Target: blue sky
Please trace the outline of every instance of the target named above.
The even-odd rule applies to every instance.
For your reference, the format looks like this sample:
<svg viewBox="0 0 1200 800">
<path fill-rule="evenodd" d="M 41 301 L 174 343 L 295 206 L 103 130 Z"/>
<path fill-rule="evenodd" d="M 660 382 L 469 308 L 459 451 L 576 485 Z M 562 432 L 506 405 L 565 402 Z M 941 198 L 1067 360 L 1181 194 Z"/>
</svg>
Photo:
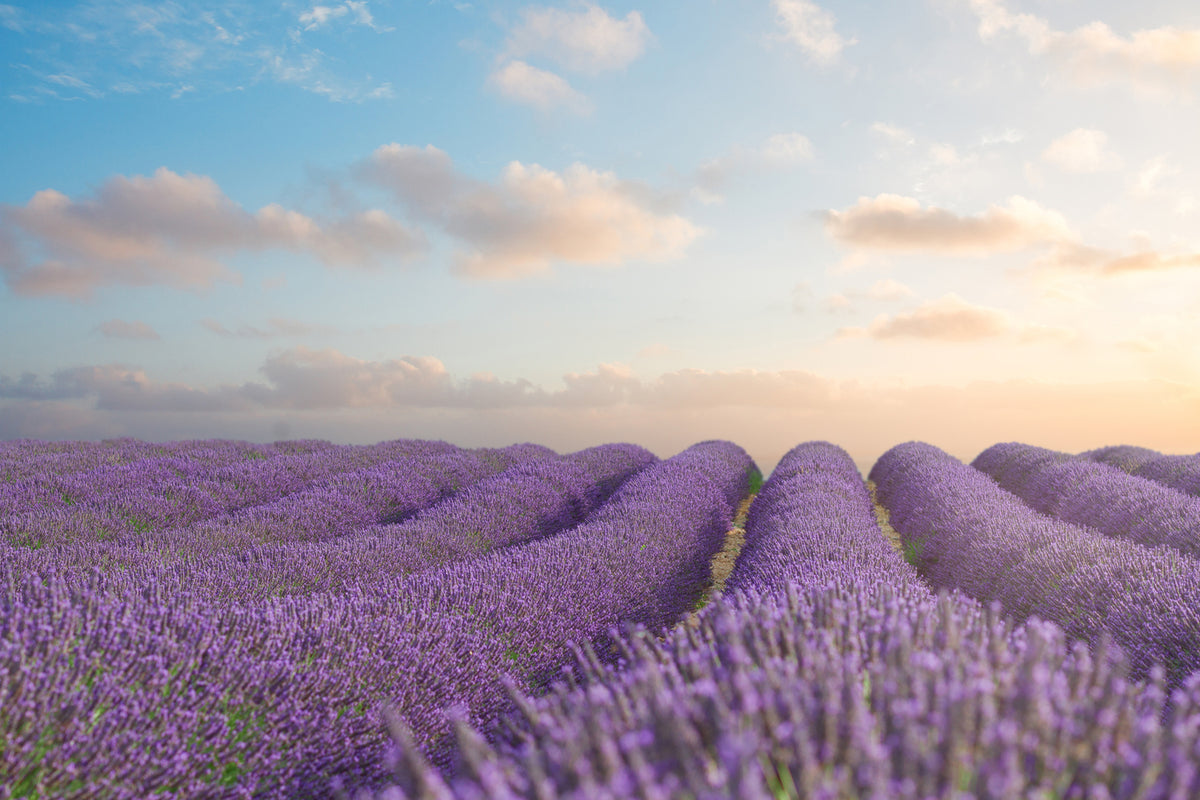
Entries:
<svg viewBox="0 0 1200 800">
<path fill-rule="evenodd" d="M 606 441 L 636 441 L 665 456 L 708 437 L 737 440 L 768 470 L 794 443 L 821 438 L 843 445 L 865 470 L 891 444 L 922 438 L 968 460 L 994 441 L 1018 440 L 1069 450 L 1129 442 L 1175 453 L 1200 451 L 1200 202 L 1197 91 L 1200 86 L 1200 5 L 1180 1 L 1133 4 L 1074 0 L 913 0 L 903 3 L 767 0 L 545 4 L 367 1 L 338 3 L 0 3 L 0 141 L 6 154 L 0 196 L 0 439 L 324 438 L 348 444 L 421 436 L 473 446 L 536 441 L 564 451 Z"/>
</svg>

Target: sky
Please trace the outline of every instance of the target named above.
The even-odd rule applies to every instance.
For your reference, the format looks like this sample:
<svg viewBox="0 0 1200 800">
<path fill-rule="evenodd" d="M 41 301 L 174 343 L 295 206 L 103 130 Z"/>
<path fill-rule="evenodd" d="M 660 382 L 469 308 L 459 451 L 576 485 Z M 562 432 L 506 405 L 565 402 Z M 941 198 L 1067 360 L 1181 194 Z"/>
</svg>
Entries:
<svg viewBox="0 0 1200 800">
<path fill-rule="evenodd" d="M 881 453 L 905 440 L 927 441 L 968 462 L 994 442 L 1019 441 L 1071 452 L 1123 443 L 1176 453 L 1200 452 L 1200 4 L 1190 0 L 722 0 L 554 3 L 351 0 L 336 2 L 37 2 L 0 5 L 0 440 L 325 439 L 343 445 L 426 437 L 472 448 L 535 441 L 563 453 L 606 442 L 636 442 L 665 458 L 703 439 L 730 439 L 746 449 L 766 474 L 793 445 L 820 439 L 843 446 L 866 475 Z"/>
</svg>

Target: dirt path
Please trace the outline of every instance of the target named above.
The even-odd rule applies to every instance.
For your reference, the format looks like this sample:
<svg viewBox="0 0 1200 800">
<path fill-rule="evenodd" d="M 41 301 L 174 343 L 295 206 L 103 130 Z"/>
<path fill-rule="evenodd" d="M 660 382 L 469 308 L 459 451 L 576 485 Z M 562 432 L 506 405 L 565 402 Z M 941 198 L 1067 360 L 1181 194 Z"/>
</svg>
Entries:
<svg viewBox="0 0 1200 800">
<path fill-rule="evenodd" d="M 876 485 L 872 480 L 865 481 L 873 505 L 878 524 L 882 532 L 892 546 L 903 555 L 903 546 L 900 536 L 889 523 L 889 513 L 886 508 L 879 503 L 876 497 Z"/>
<path fill-rule="evenodd" d="M 713 557 L 711 564 L 711 578 L 710 585 L 698 603 L 696 610 L 690 612 L 682 624 L 698 627 L 698 611 L 705 606 L 716 592 L 723 591 L 726 583 L 732 572 L 739 554 L 745 542 L 745 526 L 749 508 L 757 493 L 745 498 L 738 507 L 730 529 L 726 532 L 723 546 Z"/>
</svg>

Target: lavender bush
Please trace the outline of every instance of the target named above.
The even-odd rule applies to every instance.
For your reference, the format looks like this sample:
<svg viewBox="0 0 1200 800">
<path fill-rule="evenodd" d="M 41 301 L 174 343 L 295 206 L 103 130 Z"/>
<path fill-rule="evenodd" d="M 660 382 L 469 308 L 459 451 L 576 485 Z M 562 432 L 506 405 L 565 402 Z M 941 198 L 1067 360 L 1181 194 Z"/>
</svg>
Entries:
<svg viewBox="0 0 1200 800">
<path fill-rule="evenodd" d="M 1042 513 L 1097 530 L 1107 536 L 1125 538 L 1150 547 L 1167 544 L 1187 556 L 1200 557 L 1200 498 L 1192 498 L 1149 479 L 1129 474 L 1113 466 L 1019 443 L 1006 443 L 991 446 L 978 455 L 971 465 L 993 478 L 1001 488 L 1011 492 Z"/>
<path fill-rule="evenodd" d="M 889 449 L 875 464 L 870 475 L 911 560 L 923 577 L 935 587 L 956 588 L 985 602 L 996 601 L 1019 620 L 1034 615 L 1061 625 L 1070 637 L 1095 642 L 1105 630 L 1127 651 L 1135 678 L 1144 678 L 1155 664 L 1165 664 L 1170 685 L 1175 686 L 1200 666 L 1200 563 L 1167 547 L 1148 548 L 1131 541 L 1108 538 L 1090 529 L 1042 515 L 980 471 L 926 443 L 908 442 Z"/>
<path fill-rule="evenodd" d="M 1200 497 L 1200 453 L 1189 455 L 1164 455 L 1150 449 L 1127 446 L 1117 446 L 1098 449 L 1081 453 L 1080 457 L 1111 465 L 1136 476 L 1156 481 L 1165 486 L 1195 497 Z"/>
<path fill-rule="evenodd" d="M 434 760 L 454 752 L 445 710 L 458 707 L 479 725 L 509 707 L 502 685 L 505 677 L 532 691 L 569 658 L 568 641 L 604 643 L 606 630 L 626 620 L 659 626 L 671 623 L 690 607 L 754 467 L 746 452 L 729 442 L 705 442 L 649 467 L 625 483 L 584 523 L 564 533 L 419 574 L 328 592 L 236 604 L 198 595 L 166 569 L 140 581 L 136 570 L 17 573 L 6 563 L 0 571 L 0 734 L 7 745 L 0 755 L 1 795 L 67 798 L 218 797 L 328 797 L 333 775 L 365 787 L 380 780 L 386 735 L 374 710 L 385 700 L 398 708 Z"/>
<path fill-rule="evenodd" d="M 642 625 L 616 639 L 624 658 L 617 664 L 601 662 L 588 644 L 575 649 L 575 664 L 548 693 L 535 697 L 509 686 L 517 711 L 489 730 L 456 720 L 459 759 L 454 769 L 438 770 L 425 759 L 403 720 L 391 717 L 393 785 L 382 791 L 339 789 L 339 796 L 367 800 L 415 800 L 689 798 L 949 798 L 1081 797 L 1181 799 L 1200 791 L 1200 677 L 1187 682 L 1167 709 L 1161 669 L 1143 683 L 1128 681 L 1123 656 L 1101 635 L 1094 656 L 1082 643 L 1071 644 L 1057 626 L 1033 618 L 1020 627 L 960 594 L 934 596 L 879 532 L 865 487 L 846 453 L 819 441 L 799 446 L 785 455 L 755 501 L 746 531 L 747 547 L 734 572 L 745 588 L 720 596 L 700 613 L 698 628 L 682 627 L 655 637 Z"/>
</svg>

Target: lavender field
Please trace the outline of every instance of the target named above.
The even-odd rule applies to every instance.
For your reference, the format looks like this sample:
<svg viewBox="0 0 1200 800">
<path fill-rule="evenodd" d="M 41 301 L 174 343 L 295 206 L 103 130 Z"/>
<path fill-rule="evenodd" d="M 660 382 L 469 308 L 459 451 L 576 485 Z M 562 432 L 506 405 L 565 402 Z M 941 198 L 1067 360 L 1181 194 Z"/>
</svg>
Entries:
<svg viewBox="0 0 1200 800">
<path fill-rule="evenodd" d="M 996 443 L 967 464 L 924 442 L 906 442 L 884 453 L 864 478 L 845 451 L 829 442 L 805 442 L 787 452 L 769 476 L 733 441 L 703 441 L 663 460 L 636 444 L 607 444 L 563 455 L 536 444 L 469 449 L 439 441 L 399 440 L 358 447 L 311 440 L 255 444 L 224 440 L 154 443 L 123 439 L 98 442 L 0 442 L 0 798 L 332 798 L 360 800 L 483 798 L 954 798 L 1192 798 L 1200 796 L 1200 455 L 1174 456 L 1125 445 L 1071 455 L 1021 443 Z"/>
</svg>

